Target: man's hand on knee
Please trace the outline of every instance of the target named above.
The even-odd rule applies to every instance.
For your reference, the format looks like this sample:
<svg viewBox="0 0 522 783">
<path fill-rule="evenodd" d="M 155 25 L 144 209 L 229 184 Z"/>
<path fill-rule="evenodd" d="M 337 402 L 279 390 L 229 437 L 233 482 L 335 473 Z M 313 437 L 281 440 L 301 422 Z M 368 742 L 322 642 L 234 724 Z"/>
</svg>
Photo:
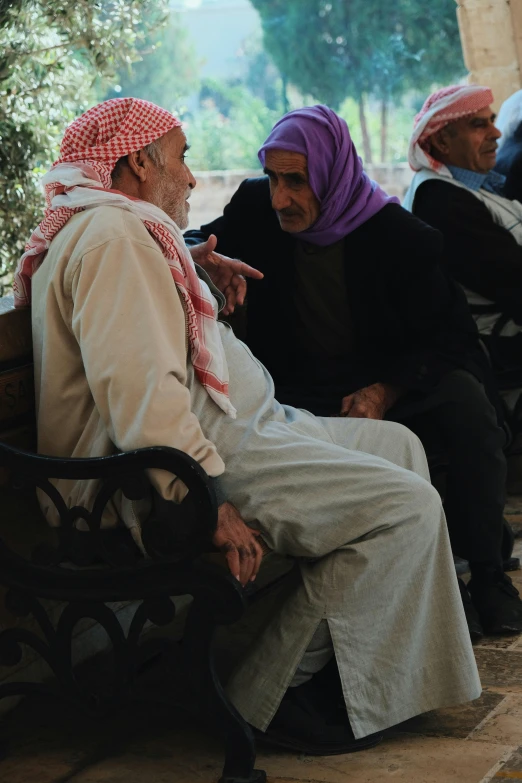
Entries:
<svg viewBox="0 0 522 783">
<path fill-rule="evenodd" d="M 229 502 L 225 502 L 218 508 L 218 517 L 217 528 L 213 538 L 214 545 L 225 554 L 228 566 L 232 574 L 244 586 L 250 581 L 254 581 L 260 568 L 263 552 L 258 540 L 259 532 L 248 527 L 243 520 L 237 509 Z"/>
<path fill-rule="evenodd" d="M 379 420 L 383 419 L 387 411 L 395 404 L 401 393 L 399 389 L 389 384 L 383 383 L 378 383 L 363 388 L 352 394 L 348 395 L 342 399 L 341 410 L 340 415 L 344 417 L 366 418 Z"/>
</svg>

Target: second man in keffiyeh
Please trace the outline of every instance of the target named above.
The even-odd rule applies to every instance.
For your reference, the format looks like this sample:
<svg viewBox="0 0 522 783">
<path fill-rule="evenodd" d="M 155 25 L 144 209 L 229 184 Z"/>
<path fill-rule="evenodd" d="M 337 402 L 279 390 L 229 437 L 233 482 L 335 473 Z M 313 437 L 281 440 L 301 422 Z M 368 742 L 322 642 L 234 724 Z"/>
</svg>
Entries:
<svg viewBox="0 0 522 783">
<path fill-rule="evenodd" d="M 522 205 L 518 199 L 520 185 L 513 186 L 512 174 L 507 191 L 505 177 L 494 169 L 501 132 L 496 126 L 492 91 L 487 87 L 476 85 L 452 85 L 428 96 L 420 113 L 415 117 L 414 128 L 409 147 L 409 162 L 415 173 L 404 203 L 405 207 L 440 231 L 445 238 L 444 261 L 449 273 L 463 286 L 483 341 L 489 352 L 495 372 L 501 377 L 511 376 L 510 387 L 517 386 L 512 381 L 522 377 Z"/>
</svg>

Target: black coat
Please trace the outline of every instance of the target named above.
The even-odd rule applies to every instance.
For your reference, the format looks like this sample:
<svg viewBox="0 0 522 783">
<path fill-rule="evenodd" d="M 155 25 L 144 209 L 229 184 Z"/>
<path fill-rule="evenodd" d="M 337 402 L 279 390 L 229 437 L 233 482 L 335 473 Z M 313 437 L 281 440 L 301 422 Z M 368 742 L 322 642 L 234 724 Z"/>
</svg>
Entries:
<svg viewBox="0 0 522 783">
<path fill-rule="evenodd" d="M 484 203 L 469 190 L 440 179 L 429 179 L 419 185 L 416 191 L 412 210 L 418 218 L 428 222 L 442 233 L 445 243 L 442 265 L 463 286 L 494 302 L 500 311 L 514 320 L 518 324 L 522 324 L 522 248 L 508 229 L 498 223 Z"/>
<path fill-rule="evenodd" d="M 410 391 L 425 392 L 433 388 L 443 375 L 462 366 L 480 376 L 480 357 L 476 365 L 478 335 L 462 291 L 445 273 L 439 264 L 442 248 L 442 235 L 396 204 L 388 205 L 346 237 L 344 246 L 347 299 L 354 331 L 354 352 L 334 373 L 331 364 L 296 355 L 294 335 L 295 316 L 291 292 L 293 287 L 295 238 L 281 229 L 270 201 L 268 179 L 264 177 L 243 182 L 220 218 L 186 234 L 187 245 L 202 241 L 213 233 L 218 237 L 217 251 L 229 256 L 239 258 L 262 271 L 266 277 L 261 281 L 249 281 L 245 330 L 241 337 L 269 370 L 275 382 L 278 400 L 311 408 L 320 413 L 333 413 L 339 410 L 341 397 L 374 382 L 390 382 Z M 313 404 L 306 396 L 323 397 L 323 404 Z"/>
</svg>

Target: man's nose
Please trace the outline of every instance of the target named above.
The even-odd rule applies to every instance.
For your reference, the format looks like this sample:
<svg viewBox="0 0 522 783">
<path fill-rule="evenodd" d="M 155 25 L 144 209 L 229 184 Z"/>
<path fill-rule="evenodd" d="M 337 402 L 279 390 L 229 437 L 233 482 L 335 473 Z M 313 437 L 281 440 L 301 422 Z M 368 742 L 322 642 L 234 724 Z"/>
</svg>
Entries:
<svg viewBox="0 0 522 783">
<path fill-rule="evenodd" d="M 191 190 L 193 190 L 196 186 L 197 182 L 195 178 L 190 169 L 188 169 L 188 184 Z"/>
<path fill-rule="evenodd" d="M 278 185 L 273 188 L 272 193 L 272 206 L 274 210 L 279 211 L 289 207 L 292 202 L 291 196 L 287 188 L 281 185 Z"/>
<path fill-rule="evenodd" d="M 502 132 L 494 125 L 491 126 L 492 130 L 491 136 L 495 139 L 497 139 L 501 137 L 502 136 Z"/>
</svg>

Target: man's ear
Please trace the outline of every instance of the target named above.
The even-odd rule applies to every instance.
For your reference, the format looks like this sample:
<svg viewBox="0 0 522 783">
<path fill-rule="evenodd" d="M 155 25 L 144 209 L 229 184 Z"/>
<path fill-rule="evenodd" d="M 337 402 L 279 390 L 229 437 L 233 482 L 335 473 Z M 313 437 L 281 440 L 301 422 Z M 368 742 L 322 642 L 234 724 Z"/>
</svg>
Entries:
<svg viewBox="0 0 522 783">
<path fill-rule="evenodd" d="M 147 169 L 148 157 L 144 150 L 139 150 L 129 154 L 127 157 L 127 162 L 133 174 L 139 178 L 140 182 L 145 182 L 147 175 Z"/>
<path fill-rule="evenodd" d="M 430 140 L 429 138 L 432 147 L 432 151 L 433 151 L 442 155 L 447 155 L 450 151 L 447 132 L 445 128 L 443 128 L 431 135 Z"/>
</svg>

